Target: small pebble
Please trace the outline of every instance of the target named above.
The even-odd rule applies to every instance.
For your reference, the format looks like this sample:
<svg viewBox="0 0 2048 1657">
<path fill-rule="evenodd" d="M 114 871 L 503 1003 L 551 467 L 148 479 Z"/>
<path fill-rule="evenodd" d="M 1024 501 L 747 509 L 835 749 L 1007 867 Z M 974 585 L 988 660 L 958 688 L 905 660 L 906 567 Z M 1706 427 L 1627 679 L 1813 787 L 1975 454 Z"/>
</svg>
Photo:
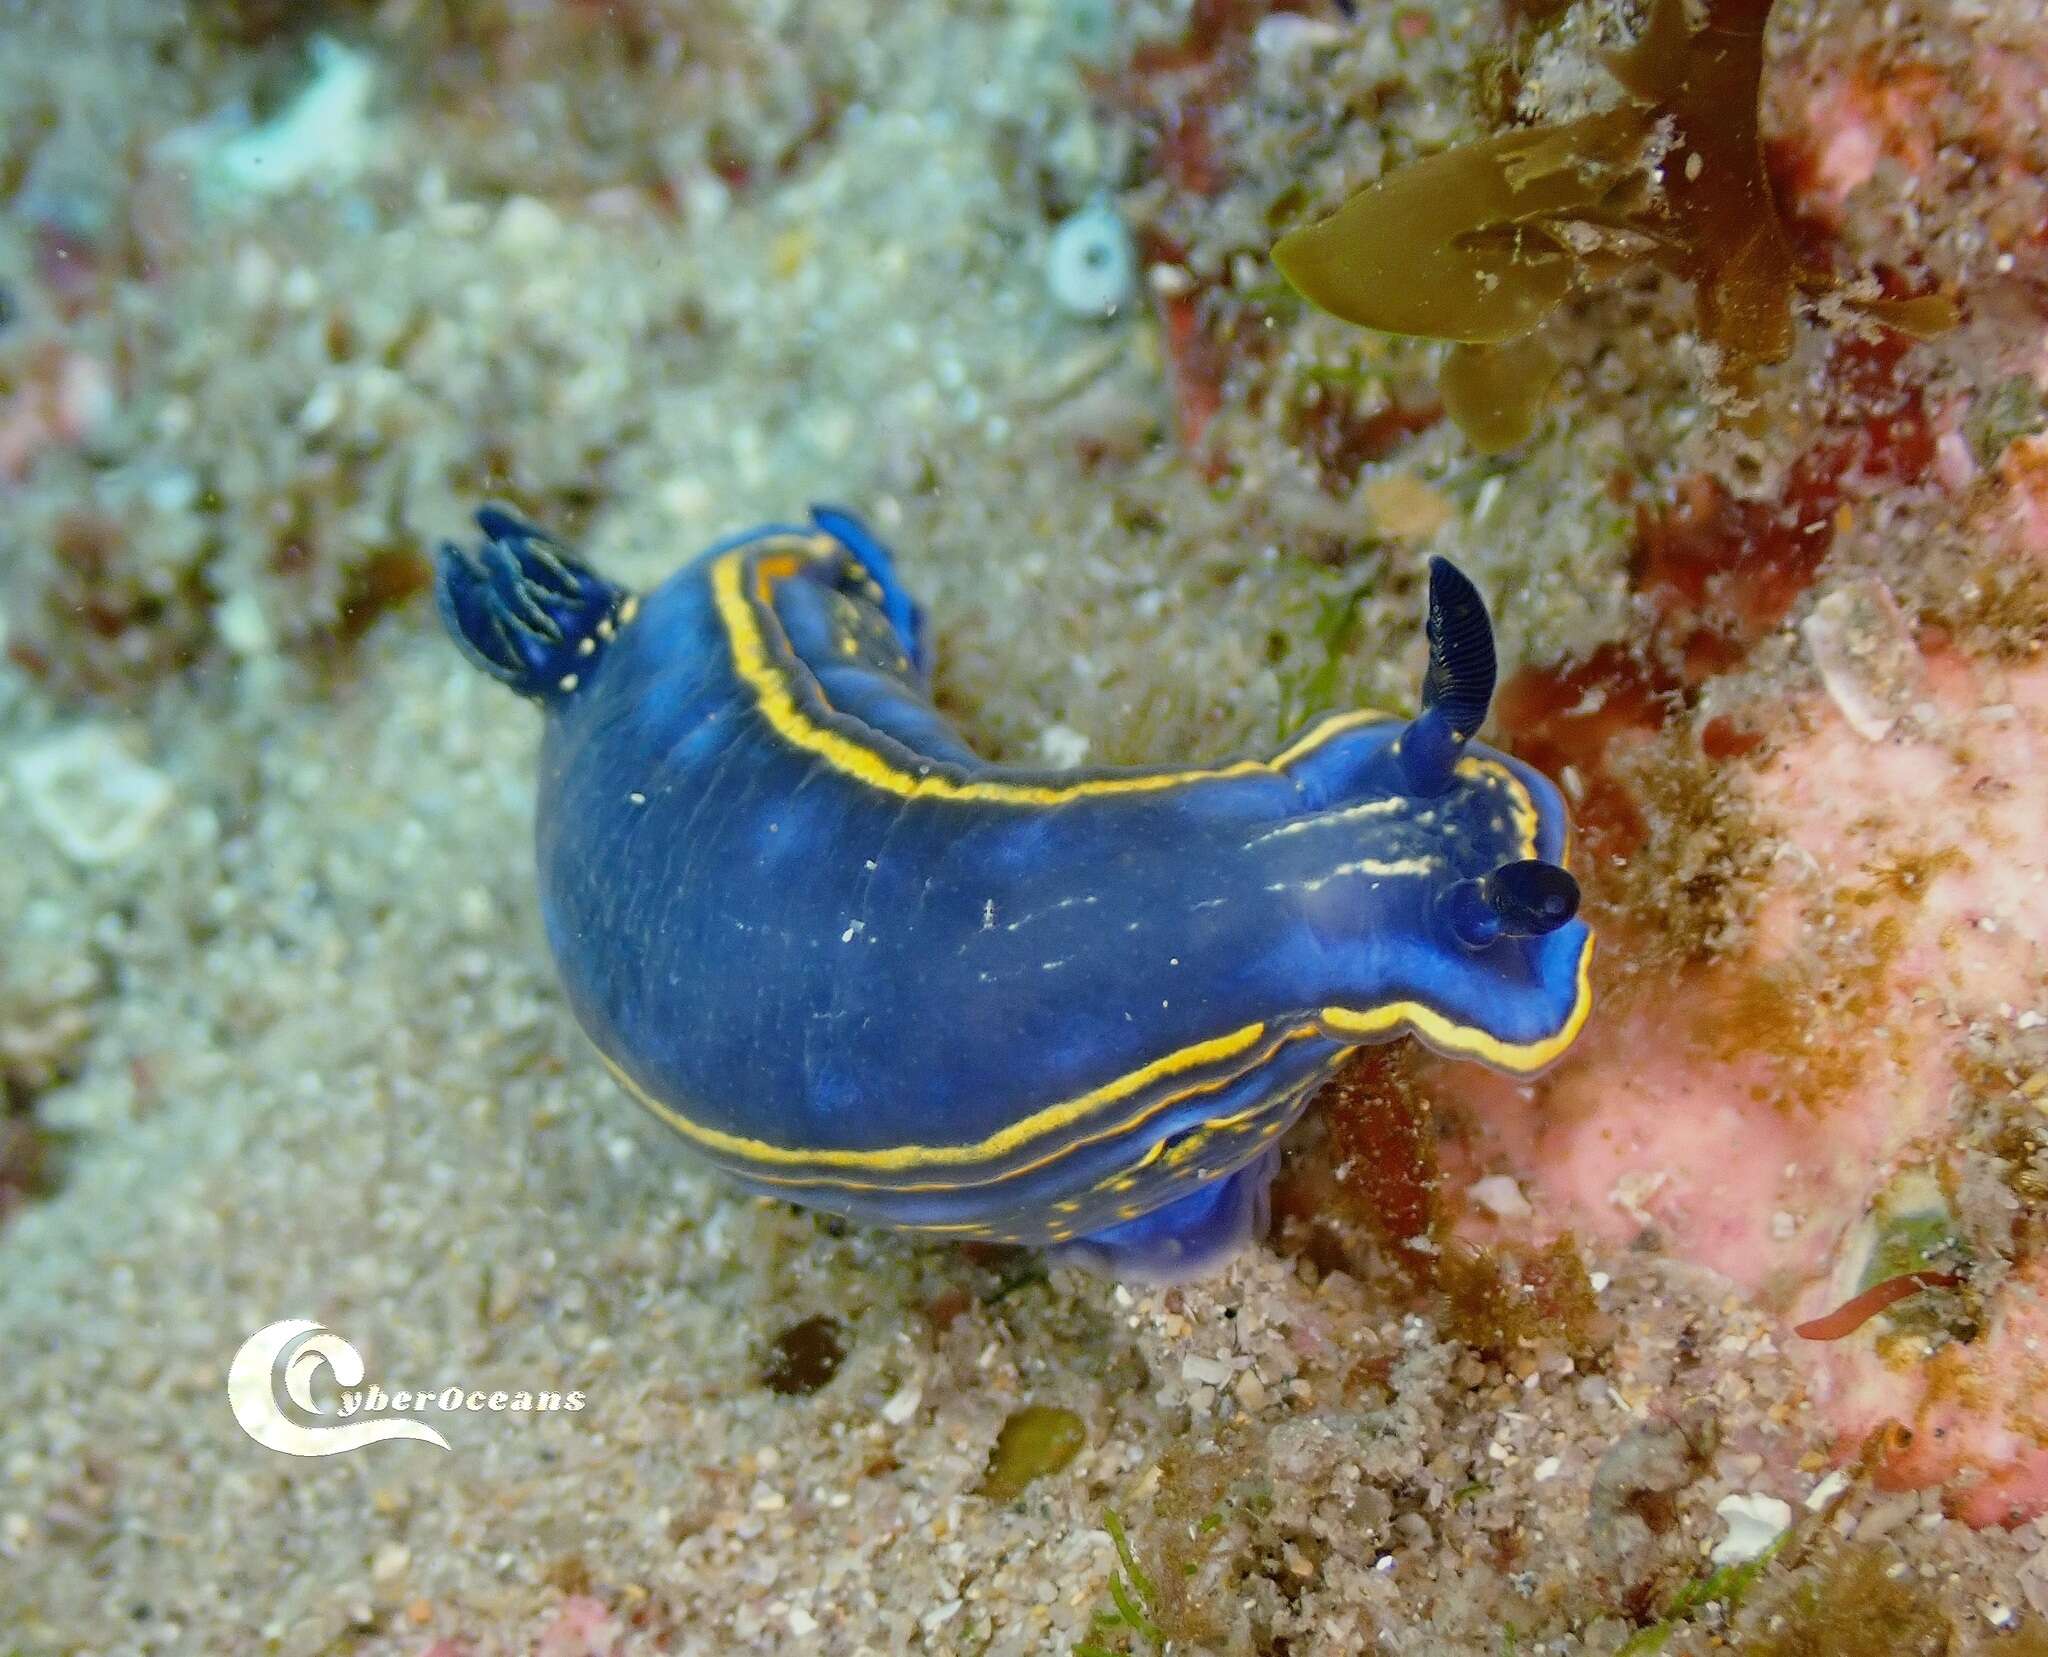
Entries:
<svg viewBox="0 0 2048 1657">
<path fill-rule="evenodd" d="M 214 611 L 215 628 L 222 641 L 234 655 L 244 658 L 260 657 L 272 653 L 276 644 L 274 632 L 256 594 L 246 588 L 238 588 L 219 604 Z"/>
<path fill-rule="evenodd" d="M 1280 58 L 1317 48 L 1331 47 L 1342 44 L 1346 37 L 1346 31 L 1336 22 L 1289 13 L 1281 13 L 1260 19 L 1253 32 L 1253 51 L 1261 57 Z"/>
<path fill-rule="evenodd" d="M 546 203 L 532 196 L 518 195 L 509 199 L 501 209 L 492 233 L 499 246 L 509 251 L 531 252 L 546 248 L 560 236 L 562 228 L 560 217 Z"/>
<path fill-rule="evenodd" d="M 763 1383 L 773 1391 L 788 1396 L 802 1396 L 818 1392 L 834 1378 L 848 1351 L 844 1328 L 836 1319 L 823 1314 L 802 1320 L 786 1329 L 773 1340 L 762 1374 Z"/>
<path fill-rule="evenodd" d="M 168 777 L 133 757 L 119 735 L 103 725 L 80 725 L 27 748 L 14 758 L 11 769 L 33 818 L 66 857 L 83 866 L 104 866 L 124 861 L 140 850 L 169 810 L 175 793 Z"/>
<path fill-rule="evenodd" d="M 1058 770 L 1072 769 L 1084 763 L 1091 746 L 1090 737 L 1062 724 L 1054 724 L 1041 732 L 1038 743 L 1040 753 L 1051 768 Z"/>
<path fill-rule="evenodd" d="M 1000 1430 L 980 1492 L 995 1501 L 1011 1500 L 1032 1482 L 1063 1470 L 1087 1443 L 1086 1426 L 1073 1410 L 1034 1404 L 1012 1412 Z"/>
<path fill-rule="evenodd" d="M 1850 1478 L 1845 1471 L 1838 1469 L 1831 1472 L 1819 1481 L 1805 1499 L 1804 1504 L 1809 1511 L 1817 1512 L 1824 1508 L 1847 1488 Z"/>
</svg>

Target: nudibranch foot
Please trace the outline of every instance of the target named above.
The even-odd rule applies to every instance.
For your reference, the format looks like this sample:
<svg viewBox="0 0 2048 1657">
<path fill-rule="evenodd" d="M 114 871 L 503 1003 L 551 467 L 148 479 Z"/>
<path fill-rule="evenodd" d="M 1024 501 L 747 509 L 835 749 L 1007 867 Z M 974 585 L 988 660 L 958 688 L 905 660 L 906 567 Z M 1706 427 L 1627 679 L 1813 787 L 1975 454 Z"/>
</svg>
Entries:
<svg viewBox="0 0 2048 1657">
<path fill-rule="evenodd" d="M 1080 1265 L 1124 1281 L 1161 1285 L 1193 1280 L 1214 1271 L 1265 1233 L 1270 1213 L 1269 1191 L 1279 1164 L 1279 1147 L 1273 1144 L 1240 1168 L 1140 1217 L 1086 1235 L 1052 1250 L 1055 1261 Z"/>
<path fill-rule="evenodd" d="M 770 526 L 720 542 L 644 596 L 629 596 L 508 513 L 486 508 L 481 547 L 443 551 L 438 581 L 443 616 L 473 663 L 540 703 L 545 719 L 536 828 L 541 918 L 569 1003 L 615 1076 L 646 1108 L 748 1189 L 924 1234 L 1058 1247 L 1119 1275 L 1163 1279 L 1203 1272 L 1258 1232 L 1278 1141 L 1351 1047 L 1412 1034 L 1440 1051 L 1528 1076 L 1568 1048 L 1587 1014 L 1590 934 L 1577 917 L 1562 796 L 1540 773 L 1476 741 L 1496 675 L 1491 628 L 1477 591 L 1447 563 L 1432 564 L 1424 706 L 1412 721 L 1363 711 L 1328 715 L 1276 755 L 1198 766 L 1056 771 L 992 764 L 975 753 L 930 700 L 924 626 L 885 546 L 850 513 L 817 507 L 806 524 Z"/>
</svg>

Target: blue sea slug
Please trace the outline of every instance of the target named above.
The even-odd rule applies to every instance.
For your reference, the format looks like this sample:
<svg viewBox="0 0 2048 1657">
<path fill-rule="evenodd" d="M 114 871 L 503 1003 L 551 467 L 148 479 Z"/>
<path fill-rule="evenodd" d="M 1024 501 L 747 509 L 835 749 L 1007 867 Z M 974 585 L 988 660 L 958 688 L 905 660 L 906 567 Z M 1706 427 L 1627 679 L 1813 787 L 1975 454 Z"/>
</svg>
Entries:
<svg viewBox="0 0 2048 1657">
<path fill-rule="evenodd" d="M 1568 825 L 1557 790 L 1533 770 L 1475 742 L 1495 681 L 1491 625 L 1475 588 L 1446 561 L 1432 562 L 1423 710 L 1412 721 L 1360 710 L 1323 718 L 1274 757 L 1188 768 L 1051 772 L 991 764 L 976 756 L 928 699 L 928 638 L 888 552 L 855 517 L 819 508 L 806 526 L 769 526 L 718 544 L 643 597 L 605 581 L 535 527 L 486 507 L 480 545 L 443 549 L 436 587 L 444 620 L 471 661 L 544 709 L 537 820 L 540 911 L 568 999 L 609 1068 L 630 1093 L 744 1186 L 849 1217 L 943 1236 L 1051 1245 L 1130 1278 L 1187 1277 L 1221 1260 L 1260 1228 L 1279 1138 L 1352 1046 L 1411 1033 L 1437 1049 L 1526 1075 L 1562 1054 L 1587 1017 L 1590 940 L 1563 857 Z"/>
</svg>

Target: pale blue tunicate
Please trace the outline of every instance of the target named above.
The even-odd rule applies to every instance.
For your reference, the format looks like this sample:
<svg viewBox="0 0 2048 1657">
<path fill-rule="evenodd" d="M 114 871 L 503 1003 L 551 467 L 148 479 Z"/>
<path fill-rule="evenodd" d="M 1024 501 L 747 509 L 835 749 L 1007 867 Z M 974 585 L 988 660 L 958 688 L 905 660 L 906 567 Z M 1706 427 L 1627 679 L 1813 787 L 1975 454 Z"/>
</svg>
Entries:
<svg viewBox="0 0 2048 1657">
<path fill-rule="evenodd" d="M 1053 301 L 1068 314 L 1099 320 L 1113 317 L 1134 299 L 1137 286 L 1137 258 L 1130 232 L 1111 202 L 1100 197 L 1056 226 L 1046 252 L 1046 278 Z"/>
</svg>

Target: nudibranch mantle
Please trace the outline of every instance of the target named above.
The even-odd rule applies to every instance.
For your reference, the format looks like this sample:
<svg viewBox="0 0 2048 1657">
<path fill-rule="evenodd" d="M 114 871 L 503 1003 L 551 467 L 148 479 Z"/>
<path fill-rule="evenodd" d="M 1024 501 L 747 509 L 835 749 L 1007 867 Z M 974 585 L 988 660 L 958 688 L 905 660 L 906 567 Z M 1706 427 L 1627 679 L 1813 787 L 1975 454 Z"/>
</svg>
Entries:
<svg viewBox="0 0 2048 1657">
<path fill-rule="evenodd" d="M 480 547 L 443 549 L 436 588 L 445 621 L 471 661 L 545 709 L 535 840 L 543 926 L 571 1005 L 611 1071 L 632 1095 L 742 1185 L 850 1217 L 938 1235 L 1056 1246 L 1126 1277 L 1182 1278 L 1218 1262 L 1260 1228 L 1279 1137 L 1352 1046 L 1411 1033 L 1439 1050 L 1531 1075 L 1569 1047 L 1588 1013 L 1591 938 L 1562 865 L 1568 824 L 1557 789 L 1530 768 L 1473 740 L 1494 684 L 1491 626 L 1471 584 L 1440 559 L 1431 566 L 1430 676 L 1415 720 L 1362 711 L 1326 716 L 1275 756 L 1204 767 L 1053 772 L 990 764 L 974 754 L 929 701 L 923 622 L 882 544 L 850 514 L 819 508 L 808 525 L 768 526 L 718 544 L 643 597 L 606 582 L 533 526 L 486 507 Z"/>
</svg>

